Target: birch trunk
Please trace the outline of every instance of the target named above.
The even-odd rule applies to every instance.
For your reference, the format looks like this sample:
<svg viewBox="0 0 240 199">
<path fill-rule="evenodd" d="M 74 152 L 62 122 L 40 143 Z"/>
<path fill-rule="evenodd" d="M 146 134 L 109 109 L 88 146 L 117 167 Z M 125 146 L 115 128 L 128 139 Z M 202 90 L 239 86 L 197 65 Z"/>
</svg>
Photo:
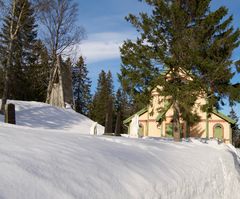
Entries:
<svg viewBox="0 0 240 199">
<path fill-rule="evenodd" d="M 12 60 L 11 62 L 12 58 L 12 41 L 10 41 L 9 50 L 9 55 L 7 61 L 7 65 L 5 69 L 4 87 L 2 99 L 1 109 L 1 113 L 4 114 L 5 112 L 5 104 L 6 106 L 9 90 L 9 70 Z"/>
<path fill-rule="evenodd" d="M 10 71 L 12 63 L 13 50 L 13 44 L 15 40 L 21 26 L 20 22 L 23 15 L 25 4 L 25 3 L 22 5 L 21 10 L 19 15 L 20 16 L 15 16 L 17 0 L 14 0 L 13 3 L 11 13 L 11 19 L 10 30 L 9 39 L 8 50 L 7 63 L 5 69 L 4 87 L 3 92 L 1 108 L 1 114 L 4 114 L 5 110 L 5 106 L 7 102 L 9 90 L 9 79 Z M 14 28 L 14 18 L 15 18 L 17 17 L 17 22 L 15 26 Z"/>
</svg>

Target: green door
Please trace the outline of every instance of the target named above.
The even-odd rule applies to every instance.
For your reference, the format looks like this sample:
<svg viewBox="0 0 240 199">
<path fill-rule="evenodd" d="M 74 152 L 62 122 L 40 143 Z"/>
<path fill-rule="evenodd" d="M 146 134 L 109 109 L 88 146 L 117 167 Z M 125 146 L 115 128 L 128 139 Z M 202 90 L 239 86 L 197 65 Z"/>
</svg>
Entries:
<svg viewBox="0 0 240 199">
<path fill-rule="evenodd" d="M 214 131 L 214 137 L 219 139 L 223 139 L 223 129 L 222 125 L 217 124 L 216 126 L 215 124 Z"/>
</svg>

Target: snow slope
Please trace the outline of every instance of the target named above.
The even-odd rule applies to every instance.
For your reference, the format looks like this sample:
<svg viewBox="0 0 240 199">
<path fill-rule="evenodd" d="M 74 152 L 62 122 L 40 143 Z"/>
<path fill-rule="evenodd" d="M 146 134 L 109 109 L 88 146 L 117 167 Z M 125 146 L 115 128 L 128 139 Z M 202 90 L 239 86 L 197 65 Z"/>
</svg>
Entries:
<svg viewBox="0 0 240 199">
<path fill-rule="evenodd" d="M 57 130 L 63 130 L 68 132 L 72 132 L 84 134 L 89 134 L 91 126 L 95 123 L 87 117 L 78 113 L 71 109 L 63 109 L 52 106 L 51 105 L 39 102 L 32 102 L 12 100 L 8 100 L 8 103 L 12 103 L 15 104 L 16 115 L 16 119 L 17 125 L 30 127 L 33 128 L 37 128 Z M 100 125 L 97 126 L 98 134 L 104 134 L 104 127 Z M 3 121 L 3 117 L 4 116 L 0 115 L 0 120 Z"/>
<path fill-rule="evenodd" d="M 83 134 L 88 134 L 93 121 L 71 110 L 59 109 L 43 103 L 12 101 L 16 105 L 17 117 L 17 125 L 12 125 L 0 123 L 0 199 L 73 199 L 77 198 L 106 199 L 149 199 L 153 198 L 188 199 L 239 199 L 240 181 L 240 151 L 235 149 L 232 145 L 219 144 L 213 140 L 206 143 L 193 139 L 179 143 L 167 140 L 147 138 L 143 139 L 134 139 L 122 137 L 92 136 Z"/>
<path fill-rule="evenodd" d="M 0 198 L 38 199 L 99 198 L 129 199 L 136 198 L 163 198 L 192 199 L 196 198 L 227 199 L 234 199 L 239 198 L 240 178 L 240 170 L 236 155 L 232 149 L 226 145 L 218 145 L 217 143 L 205 144 L 198 141 L 177 143 L 161 140 L 135 139 L 119 137 L 92 136 L 39 129 L 17 128 L 11 128 L 10 125 L 1 125 L 0 130 Z"/>
</svg>

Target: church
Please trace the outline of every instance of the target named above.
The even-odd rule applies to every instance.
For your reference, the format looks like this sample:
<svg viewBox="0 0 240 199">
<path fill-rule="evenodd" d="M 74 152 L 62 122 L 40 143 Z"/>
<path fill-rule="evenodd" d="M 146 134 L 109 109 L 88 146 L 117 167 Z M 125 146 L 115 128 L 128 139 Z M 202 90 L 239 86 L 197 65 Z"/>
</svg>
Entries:
<svg viewBox="0 0 240 199">
<path fill-rule="evenodd" d="M 152 92 L 152 100 L 150 104 L 130 117 L 124 120 L 124 125 L 128 127 L 128 134 L 133 137 L 142 137 L 146 136 L 153 137 L 173 137 L 173 109 L 171 105 L 166 106 L 166 102 L 164 106 L 164 101 L 162 95 L 161 97 L 155 88 Z M 233 119 L 216 110 L 212 111 L 209 118 L 207 114 L 200 109 L 200 106 L 195 106 L 197 114 L 200 118 L 198 122 L 188 128 L 186 122 L 182 120 L 180 121 L 181 125 L 181 138 L 193 137 L 204 138 L 215 138 L 220 140 L 226 143 L 232 143 L 232 125 L 236 123 Z M 203 98 L 199 98 L 196 102 L 196 104 L 201 105 L 205 104 L 206 100 Z M 189 133 L 187 133 L 187 129 L 190 129 Z"/>
</svg>

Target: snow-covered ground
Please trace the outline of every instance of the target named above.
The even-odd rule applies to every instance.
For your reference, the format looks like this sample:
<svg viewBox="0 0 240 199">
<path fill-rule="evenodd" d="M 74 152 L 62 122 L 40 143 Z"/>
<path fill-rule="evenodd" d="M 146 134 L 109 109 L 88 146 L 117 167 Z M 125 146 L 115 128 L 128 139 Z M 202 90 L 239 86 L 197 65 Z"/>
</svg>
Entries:
<svg viewBox="0 0 240 199">
<path fill-rule="evenodd" d="M 63 109 L 52 106 L 44 103 L 38 102 L 32 102 L 22 101 L 10 100 L 7 102 L 15 104 L 16 115 L 16 119 L 17 125 L 29 127 L 34 128 L 48 129 L 57 130 L 63 130 L 68 132 L 72 132 L 84 134 L 89 134 L 90 130 L 94 123 L 94 122 L 87 117 L 78 113 L 71 109 Z M 98 134 L 104 134 L 104 127 L 100 125 L 97 125 Z M 3 121 L 3 117 L 4 116 L 0 115 L 0 120 Z"/>
<path fill-rule="evenodd" d="M 9 199 L 21 198 L 38 199 L 66 199 L 76 198 L 125 199 L 154 198 L 192 199 L 196 198 L 203 199 L 239 199 L 240 182 L 239 151 L 230 145 L 219 144 L 213 140 L 206 143 L 193 139 L 177 143 L 170 140 L 154 139 L 136 139 L 121 137 L 93 136 L 78 133 L 63 122 L 69 120 L 61 115 L 56 115 L 56 124 L 59 116 L 63 127 L 56 125 L 54 131 L 51 125 L 44 126 L 45 121 L 52 121 L 51 116 L 48 120 L 47 110 L 38 127 L 36 120 L 28 120 L 24 123 L 20 113 L 18 117 L 20 124 L 28 127 L 0 124 L 0 198 Z M 28 108 L 27 104 L 22 110 L 26 113 Z M 34 103 L 30 102 L 29 107 L 34 107 Z M 39 114 L 45 109 L 36 110 Z M 19 106 L 19 113 L 22 106 L 21 102 Z M 52 117 L 52 112 L 48 112 Z M 55 108 L 51 109 L 54 113 Z"/>
</svg>

